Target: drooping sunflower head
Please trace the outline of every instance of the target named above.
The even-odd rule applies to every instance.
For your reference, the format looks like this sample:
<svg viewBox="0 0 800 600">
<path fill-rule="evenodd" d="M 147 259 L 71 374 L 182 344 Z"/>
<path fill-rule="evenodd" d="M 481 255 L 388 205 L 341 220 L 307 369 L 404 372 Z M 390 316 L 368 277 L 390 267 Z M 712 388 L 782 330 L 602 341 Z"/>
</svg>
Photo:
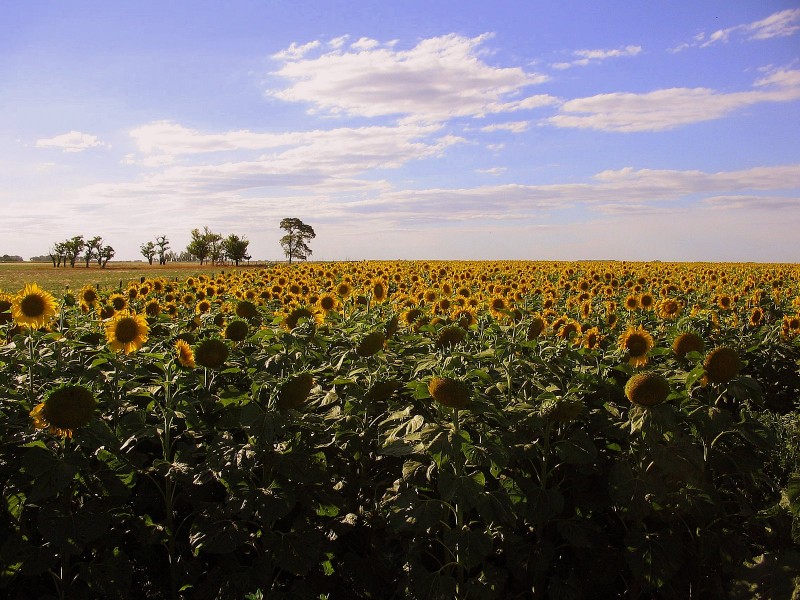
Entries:
<svg viewBox="0 0 800 600">
<path fill-rule="evenodd" d="M 30 413 L 36 428 L 49 428 L 51 433 L 71 438 L 74 430 L 89 423 L 91 419 L 96 406 L 96 400 L 92 391 L 83 385 L 75 384 L 63 384 L 50 390 L 46 393 L 44 401 L 37 405 Z"/>
<path fill-rule="evenodd" d="M 632 376 L 625 385 L 625 394 L 628 400 L 633 404 L 646 407 L 655 406 L 665 402 L 670 392 L 669 382 L 661 375 L 654 373 L 639 373 Z"/>
<path fill-rule="evenodd" d="M 537 315 L 532 318 L 531 322 L 528 327 L 527 334 L 527 339 L 532 340 L 537 338 L 546 330 L 547 324 L 544 318 Z"/>
<path fill-rule="evenodd" d="M 705 346 L 702 338 L 694 332 L 686 332 L 677 336 L 673 341 L 672 348 L 674 354 L 680 358 L 685 358 L 689 352 L 702 352 Z"/>
<path fill-rule="evenodd" d="M 368 357 L 375 354 L 384 348 L 386 339 L 383 331 L 377 330 L 366 335 L 359 343 L 356 348 L 357 354 L 362 357 Z"/>
<path fill-rule="evenodd" d="M 581 331 L 581 327 L 579 323 L 573 320 L 569 320 L 560 327 L 557 333 L 558 337 L 563 340 L 567 340 L 574 336 L 580 337 Z"/>
<path fill-rule="evenodd" d="M 241 318 L 248 319 L 254 318 L 258 314 L 258 310 L 256 305 L 252 301 L 248 300 L 242 300 L 237 303 L 235 311 L 236 315 Z"/>
<path fill-rule="evenodd" d="M 314 321 L 314 314 L 307 308 L 303 307 L 299 307 L 292 310 L 285 318 L 281 324 L 288 330 L 291 330 L 295 328 L 303 321 Z"/>
<path fill-rule="evenodd" d="M 311 373 L 305 372 L 294 376 L 284 382 L 279 391 L 276 403 L 277 407 L 281 410 L 292 409 L 298 409 L 305 403 L 314 385 L 314 380 Z"/>
<path fill-rule="evenodd" d="M 600 331 L 597 327 L 592 327 L 584 331 L 581 340 L 583 346 L 589 349 L 593 349 L 598 347 L 604 337 Z"/>
<path fill-rule="evenodd" d="M 179 339 L 175 342 L 175 346 L 176 359 L 181 366 L 189 368 L 194 368 L 196 365 L 193 350 L 187 341 L 183 339 Z"/>
<path fill-rule="evenodd" d="M 237 319 L 228 323 L 225 328 L 224 333 L 225 338 L 238 342 L 246 339 L 249 331 L 249 327 L 246 321 Z"/>
<path fill-rule="evenodd" d="M 460 409 L 464 408 L 469 404 L 470 398 L 470 391 L 467 385 L 463 382 L 454 378 L 434 376 L 430 381 L 428 386 L 428 390 L 430 394 L 436 401 L 445 406 L 456 409 Z"/>
<path fill-rule="evenodd" d="M 757 327 L 761 325 L 764 319 L 764 314 L 763 309 L 757 306 L 752 311 L 749 320 L 749 325 L 752 327 Z"/>
<path fill-rule="evenodd" d="M 140 315 L 131 313 L 127 311 L 117 312 L 106 324 L 106 339 L 111 349 L 115 352 L 123 351 L 125 354 L 129 354 L 140 349 L 148 338 L 149 328 L 145 319 Z"/>
<path fill-rule="evenodd" d="M 619 348 L 625 352 L 629 362 L 632 366 L 637 367 L 644 366 L 647 362 L 647 354 L 654 346 L 654 341 L 651 335 L 641 326 L 635 328 L 630 326 L 626 331 L 619 339 Z"/>
<path fill-rule="evenodd" d="M 222 367 L 227 359 L 229 354 L 229 350 L 226 344 L 220 338 L 206 338 L 197 345 L 194 351 L 195 363 L 206 368 L 215 369 Z"/>
<path fill-rule="evenodd" d="M 585 408 L 585 404 L 581 399 L 575 398 L 560 398 L 546 401 L 539 407 L 539 414 L 547 420 L 556 423 L 567 423 L 576 420 L 581 414 Z"/>
<path fill-rule="evenodd" d="M 12 299 L 11 313 L 14 320 L 18 325 L 25 326 L 34 329 L 39 329 L 45 326 L 55 316 L 57 309 L 55 298 L 48 292 L 42 289 L 36 283 L 27 285 Z"/>
<path fill-rule="evenodd" d="M 725 383 L 737 376 L 742 366 L 741 360 L 737 351 L 731 347 L 725 346 L 719 346 L 709 353 L 704 362 L 704 367 L 706 374 L 703 379 L 703 383 Z"/>
<path fill-rule="evenodd" d="M 385 282 L 381 279 L 377 279 L 372 282 L 372 297 L 374 301 L 379 302 L 384 302 L 387 298 L 387 288 Z"/>
<path fill-rule="evenodd" d="M 460 343 L 466 338 L 466 331 L 459 326 L 445 326 L 438 333 L 435 345 L 437 349 L 447 349 Z"/>
</svg>

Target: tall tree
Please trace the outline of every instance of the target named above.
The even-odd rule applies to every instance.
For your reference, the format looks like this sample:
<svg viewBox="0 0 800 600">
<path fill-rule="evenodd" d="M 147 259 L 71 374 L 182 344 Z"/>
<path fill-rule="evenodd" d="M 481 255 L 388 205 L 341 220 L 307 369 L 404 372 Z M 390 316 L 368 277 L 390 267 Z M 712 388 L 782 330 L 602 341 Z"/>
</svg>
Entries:
<svg viewBox="0 0 800 600">
<path fill-rule="evenodd" d="M 280 223 L 280 228 L 286 231 L 286 235 L 281 238 L 280 243 L 286 256 L 291 264 L 294 258 L 305 260 L 312 254 L 312 250 L 308 246 L 308 242 L 317 236 L 311 226 L 304 223 L 299 219 L 295 218 L 284 218 Z"/>
<path fill-rule="evenodd" d="M 102 269 L 106 267 L 107 263 L 115 254 L 115 250 L 110 245 L 106 245 L 100 249 L 98 256 L 98 262 Z"/>
<path fill-rule="evenodd" d="M 153 241 L 148 241 L 148 242 L 140 246 L 140 253 L 147 259 L 149 264 L 152 265 L 155 256 L 157 251 L 156 246 Z"/>
<path fill-rule="evenodd" d="M 64 242 L 66 249 L 66 255 L 69 260 L 71 268 L 74 268 L 76 260 L 86 245 L 86 243 L 82 235 L 75 236 Z"/>
<path fill-rule="evenodd" d="M 196 228 L 191 231 L 191 240 L 187 247 L 187 251 L 198 259 L 201 265 L 211 255 L 214 244 L 218 244 L 221 239 L 221 235 L 210 231 L 209 227 L 205 226 L 202 232 Z"/>
<path fill-rule="evenodd" d="M 161 235 L 156 237 L 155 247 L 156 246 L 160 265 L 165 265 L 167 261 L 167 254 L 170 247 L 170 243 L 165 235 Z"/>
<path fill-rule="evenodd" d="M 99 258 L 99 254 L 103 244 L 103 240 L 101 236 L 96 236 L 86 241 L 84 259 L 86 268 L 88 268 L 90 262 L 94 259 Z"/>
<path fill-rule="evenodd" d="M 225 255 L 228 259 L 234 261 L 236 267 L 241 260 L 249 260 L 247 253 L 249 242 L 245 237 L 240 237 L 234 234 L 230 234 L 222 241 Z"/>
</svg>

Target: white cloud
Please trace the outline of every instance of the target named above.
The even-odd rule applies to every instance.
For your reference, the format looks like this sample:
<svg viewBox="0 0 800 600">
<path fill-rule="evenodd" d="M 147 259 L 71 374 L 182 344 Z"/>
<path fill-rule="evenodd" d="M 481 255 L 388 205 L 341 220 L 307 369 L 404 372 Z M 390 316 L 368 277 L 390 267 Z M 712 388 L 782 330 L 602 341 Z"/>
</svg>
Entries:
<svg viewBox="0 0 800 600">
<path fill-rule="evenodd" d="M 272 58 L 279 60 L 298 60 L 312 50 L 317 48 L 321 45 L 319 41 L 313 41 L 302 45 L 298 45 L 293 41 L 288 48 L 272 55 Z"/>
<path fill-rule="evenodd" d="M 509 131 L 513 133 L 521 133 L 527 131 L 530 125 L 530 121 L 515 121 L 509 122 L 499 123 L 482 127 L 481 131 L 485 132 L 504 131 Z"/>
<path fill-rule="evenodd" d="M 485 34 L 472 38 L 450 34 L 421 41 L 409 50 L 394 50 L 394 43 L 381 44 L 371 39 L 363 38 L 352 44 L 349 52 L 342 52 L 340 43 L 331 51 L 312 57 L 295 59 L 289 56 L 281 56 L 283 65 L 272 74 L 290 81 L 289 87 L 269 92 L 273 96 L 287 101 L 308 103 L 315 112 L 370 117 L 393 115 L 432 121 L 461 116 L 482 116 L 488 114 L 533 108 L 555 102 L 550 96 L 518 97 L 527 87 L 545 82 L 548 77 L 535 73 L 529 73 L 518 67 L 494 67 L 482 60 L 481 45 L 492 36 Z"/>
<path fill-rule="evenodd" d="M 503 173 L 508 169 L 505 167 L 491 167 L 493 168 L 477 169 L 476 170 L 477 173 L 494 175 L 498 175 Z"/>
<path fill-rule="evenodd" d="M 668 88 L 641 94 L 617 92 L 570 100 L 561 104 L 559 114 L 549 118 L 544 121 L 558 127 L 569 127 L 624 132 L 653 131 L 667 130 L 683 125 L 720 118 L 742 107 L 765 102 L 786 102 L 800 99 L 800 70 L 777 70 L 755 82 L 753 91 L 724 93 L 705 88 Z"/>
<path fill-rule="evenodd" d="M 746 24 L 742 24 L 727 28 L 717 30 L 709 34 L 702 32 L 694 36 L 693 40 L 671 49 L 672 52 L 678 52 L 688 48 L 695 47 L 705 48 L 718 43 L 726 43 L 734 37 L 743 37 L 748 40 L 764 40 L 773 38 L 790 36 L 800 31 L 800 8 L 784 10 L 774 13 L 763 19 Z"/>
<path fill-rule="evenodd" d="M 72 153 L 80 152 L 93 147 L 101 147 L 106 145 L 93 135 L 72 130 L 72 131 L 50 138 L 41 139 L 37 140 L 35 145 L 39 148 L 53 148 L 60 149 L 65 152 Z"/>
<path fill-rule="evenodd" d="M 586 49 L 573 51 L 572 54 L 576 57 L 573 61 L 553 63 L 551 67 L 561 70 L 567 69 L 573 66 L 585 66 L 601 62 L 610 58 L 629 57 L 638 55 L 641 51 L 643 47 L 636 45 L 629 45 L 622 48 L 614 49 Z"/>
</svg>

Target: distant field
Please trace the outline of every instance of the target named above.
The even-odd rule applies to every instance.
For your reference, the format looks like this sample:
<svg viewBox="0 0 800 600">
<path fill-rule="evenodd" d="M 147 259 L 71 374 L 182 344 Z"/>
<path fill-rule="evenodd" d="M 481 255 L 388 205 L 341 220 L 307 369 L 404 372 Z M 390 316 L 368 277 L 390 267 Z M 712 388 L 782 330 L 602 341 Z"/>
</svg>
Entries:
<svg viewBox="0 0 800 600">
<path fill-rule="evenodd" d="M 93 263 L 88 269 L 82 264 L 76 264 L 75 268 L 65 267 L 54 268 L 51 263 L 0 263 L 0 291 L 15 293 L 27 283 L 36 283 L 41 287 L 53 293 L 61 294 L 67 286 L 73 290 L 78 289 L 87 284 L 91 284 L 101 289 L 115 288 L 123 286 L 132 279 L 138 279 L 142 277 L 159 277 L 183 279 L 198 273 L 215 274 L 222 272 L 231 273 L 237 271 L 262 268 L 264 264 L 237 267 L 191 263 L 172 263 L 162 266 L 156 264 L 152 265 L 141 262 L 124 262 L 110 263 L 103 269 Z"/>
</svg>

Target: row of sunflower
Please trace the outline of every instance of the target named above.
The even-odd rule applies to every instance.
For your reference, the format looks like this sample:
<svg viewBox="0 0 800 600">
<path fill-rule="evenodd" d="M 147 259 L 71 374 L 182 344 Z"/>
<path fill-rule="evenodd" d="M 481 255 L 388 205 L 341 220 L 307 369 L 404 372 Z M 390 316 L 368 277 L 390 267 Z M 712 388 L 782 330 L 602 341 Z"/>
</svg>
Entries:
<svg viewBox="0 0 800 600">
<path fill-rule="evenodd" d="M 0 370 L 2 374 L 0 472 L 5 503 L 0 513 L 0 589 L 12 597 L 206 598 L 321 597 L 486 598 L 576 596 L 747 597 L 769 576 L 774 590 L 792 590 L 791 568 L 800 558 L 798 404 L 800 396 L 800 269 L 793 265 L 477 262 L 427 262 L 305 264 L 192 276 L 182 281 L 146 277 L 109 291 L 90 286 L 55 296 L 33 284 L 0 298 Z"/>
</svg>

